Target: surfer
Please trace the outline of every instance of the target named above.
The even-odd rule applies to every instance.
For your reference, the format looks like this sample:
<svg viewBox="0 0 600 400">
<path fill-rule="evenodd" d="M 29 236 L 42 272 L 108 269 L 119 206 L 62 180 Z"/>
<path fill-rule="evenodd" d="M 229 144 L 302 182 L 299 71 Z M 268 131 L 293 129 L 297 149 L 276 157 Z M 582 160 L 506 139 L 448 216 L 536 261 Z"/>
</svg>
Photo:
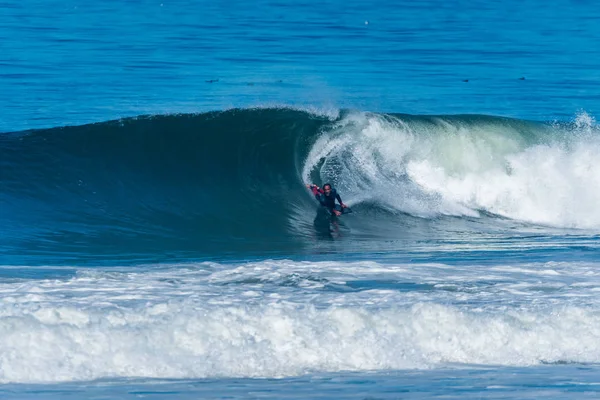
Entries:
<svg viewBox="0 0 600 400">
<path fill-rule="evenodd" d="M 336 198 L 342 208 L 348 208 L 342 201 L 340 196 L 337 192 L 331 185 L 327 183 L 321 189 L 317 185 L 311 184 L 307 184 L 306 187 L 311 190 L 315 197 L 319 202 L 323 206 L 327 208 L 331 213 L 337 216 L 341 215 L 343 213 L 335 209 L 335 204 Z"/>
</svg>

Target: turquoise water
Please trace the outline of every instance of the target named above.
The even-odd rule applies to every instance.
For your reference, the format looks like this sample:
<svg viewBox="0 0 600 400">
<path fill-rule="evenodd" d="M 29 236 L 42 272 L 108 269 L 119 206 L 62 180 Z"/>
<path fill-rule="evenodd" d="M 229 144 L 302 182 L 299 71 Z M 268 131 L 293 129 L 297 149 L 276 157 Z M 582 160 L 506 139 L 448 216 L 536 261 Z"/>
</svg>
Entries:
<svg viewBox="0 0 600 400">
<path fill-rule="evenodd" d="M 3 2 L 0 23 L 0 327 L 0 392 L 3 398 L 357 398 L 597 398 L 600 355 L 600 259 L 598 250 L 600 186 L 598 114 L 599 8 L 587 2 L 407 2 L 400 4 L 238 2 L 24 2 Z M 332 182 L 354 213 L 337 219 L 323 214 L 303 184 Z"/>
<path fill-rule="evenodd" d="M 319 399 L 340 398 L 359 399 L 372 398 L 383 399 L 414 398 L 418 399 L 437 398 L 459 399 L 464 398 L 489 398 L 494 399 L 517 398 L 523 399 L 576 397 L 581 398 L 598 398 L 597 370 L 585 367 L 553 366 L 525 370 L 513 368 L 500 370 L 483 368 L 428 371 L 408 371 L 357 375 L 345 373 L 332 375 L 318 374 L 294 378 L 276 379 L 260 379 L 180 380 L 176 381 L 160 380 L 151 382 L 134 380 L 126 381 L 96 382 L 92 384 L 74 384 L 27 386 L 6 385 L 0 392 L 5 399 L 44 399 L 113 398 L 124 399 L 177 397 L 183 399 L 211 398 L 244 399 L 248 398 L 267 399 L 297 399 L 314 398 Z"/>
</svg>

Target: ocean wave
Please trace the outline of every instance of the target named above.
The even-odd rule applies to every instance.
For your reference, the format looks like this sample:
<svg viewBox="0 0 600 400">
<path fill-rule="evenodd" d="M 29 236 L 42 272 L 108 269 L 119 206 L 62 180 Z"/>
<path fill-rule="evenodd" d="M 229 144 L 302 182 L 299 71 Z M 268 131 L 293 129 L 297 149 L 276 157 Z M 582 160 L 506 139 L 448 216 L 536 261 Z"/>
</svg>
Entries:
<svg viewBox="0 0 600 400">
<path fill-rule="evenodd" d="M 568 124 L 541 123 L 486 116 L 422 116 L 345 111 L 321 113 L 283 109 L 248 109 L 196 114 L 140 117 L 80 126 L 0 134 L 1 170 L 0 214 L 7 229 L 1 237 L 5 254 L 45 254 L 58 251 L 66 258 L 88 254 L 118 255 L 127 252 L 143 259 L 158 249 L 173 254 L 218 255 L 277 249 L 288 252 L 311 247 L 322 239 L 376 240 L 403 237 L 413 224 L 421 227 L 440 218 L 483 219 L 492 227 L 503 219 L 558 228 L 593 229 L 600 227 L 600 214 L 595 210 L 600 198 L 600 169 L 594 159 L 600 148 L 600 140 L 594 119 L 584 113 Z M 332 182 L 356 212 L 337 226 L 318 216 L 316 203 L 303 184 Z M 452 231 L 452 219 L 441 230 Z"/>
</svg>

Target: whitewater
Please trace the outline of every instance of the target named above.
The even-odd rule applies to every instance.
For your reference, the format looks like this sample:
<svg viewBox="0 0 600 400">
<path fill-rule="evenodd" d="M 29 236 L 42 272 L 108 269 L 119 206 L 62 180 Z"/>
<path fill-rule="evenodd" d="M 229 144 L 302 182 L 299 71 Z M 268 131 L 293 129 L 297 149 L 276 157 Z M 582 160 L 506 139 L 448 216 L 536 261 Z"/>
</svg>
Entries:
<svg viewBox="0 0 600 400">
<path fill-rule="evenodd" d="M 99 270 L 79 270 L 70 279 L 5 282 L 0 288 L 3 305 L 1 316 L 0 375 L 2 382 L 32 383 L 89 380 L 112 377 L 179 378 L 250 377 L 291 377 L 314 372 L 361 371 L 440 368 L 454 363 L 513 366 L 600 362 L 600 304 L 597 299 L 600 277 L 595 263 L 550 263 L 486 266 L 471 265 L 459 268 L 443 264 L 405 264 L 366 262 L 298 262 L 282 260 L 235 264 L 208 263 Z"/>
<path fill-rule="evenodd" d="M 318 168 L 321 174 L 329 176 L 345 193 L 367 193 L 359 197 L 361 201 L 377 200 L 391 210 L 424 217 L 440 215 L 479 216 L 481 211 L 517 220 L 562 227 L 598 228 L 600 222 L 595 211 L 600 195 L 594 188 L 600 187 L 600 174 L 594 155 L 600 150 L 597 130 L 594 119 L 585 113 L 579 114 L 570 126 L 537 126 L 526 122 L 487 118 L 483 116 L 408 118 L 358 113 L 337 121 L 335 128 L 321 137 L 311 150 L 302 177 L 308 179 L 312 170 L 322 161 Z"/>
</svg>

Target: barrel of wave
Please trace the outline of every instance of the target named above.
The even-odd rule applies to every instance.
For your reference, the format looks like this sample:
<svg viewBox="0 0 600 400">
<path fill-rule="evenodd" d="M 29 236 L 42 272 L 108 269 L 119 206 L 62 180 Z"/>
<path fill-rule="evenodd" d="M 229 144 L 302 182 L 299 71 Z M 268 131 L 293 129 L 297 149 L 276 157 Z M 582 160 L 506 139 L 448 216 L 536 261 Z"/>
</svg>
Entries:
<svg viewBox="0 0 600 400">
<path fill-rule="evenodd" d="M 483 116 L 447 116 L 437 117 L 386 115 L 358 112 L 348 114 L 318 138 L 308 153 L 302 172 L 304 181 L 331 181 L 352 203 L 373 202 L 392 211 L 428 218 L 440 215 L 479 216 L 481 211 L 531 223 L 573 228 L 600 228 L 600 215 L 595 206 L 600 199 L 600 171 L 593 157 L 600 149 L 598 130 L 593 119 L 578 116 L 574 123 L 557 125 Z"/>
</svg>

